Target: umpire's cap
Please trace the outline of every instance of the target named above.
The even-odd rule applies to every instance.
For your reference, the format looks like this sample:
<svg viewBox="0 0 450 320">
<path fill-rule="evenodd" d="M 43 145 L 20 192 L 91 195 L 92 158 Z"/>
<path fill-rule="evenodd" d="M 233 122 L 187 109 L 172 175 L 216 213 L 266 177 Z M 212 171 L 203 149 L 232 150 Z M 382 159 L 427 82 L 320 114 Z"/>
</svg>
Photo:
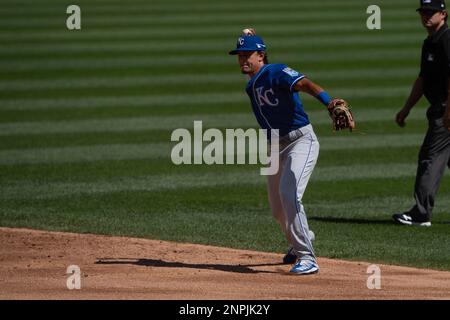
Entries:
<svg viewBox="0 0 450 320">
<path fill-rule="evenodd" d="M 443 0 L 420 0 L 420 6 L 416 11 L 428 10 L 435 11 L 441 11 L 446 9 L 445 1 Z"/>
<path fill-rule="evenodd" d="M 256 35 L 243 35 L 238 38 L 237 42 L 236 49 L 229 52 L 230 55 L 235 55 L 239 53 L 241 51 L 264 51 L 266 50 L 266 46 L 264 43 L 262 38 Z"/>
</svg>

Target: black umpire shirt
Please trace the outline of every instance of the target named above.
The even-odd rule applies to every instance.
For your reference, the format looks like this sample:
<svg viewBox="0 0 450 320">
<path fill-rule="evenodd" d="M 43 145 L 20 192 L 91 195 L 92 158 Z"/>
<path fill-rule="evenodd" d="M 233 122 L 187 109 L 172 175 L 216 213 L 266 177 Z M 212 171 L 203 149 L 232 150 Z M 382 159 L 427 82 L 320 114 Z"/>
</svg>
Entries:
<svg viewBox="0 0 450 320">
<path fill-rule="evenodd" d="M 436 33 L 426 38 L 423 43 L 421 61 L 421 70 L 419 76 L 423 78 L 423 88 L 425 96 L 431 105 L 427 112 L 427 117 L 430 119 L 437 119 L 443 116 L 447 100 L 450 71 L 450 33 L 447 24 L 444 24 Z"/>
</svg>

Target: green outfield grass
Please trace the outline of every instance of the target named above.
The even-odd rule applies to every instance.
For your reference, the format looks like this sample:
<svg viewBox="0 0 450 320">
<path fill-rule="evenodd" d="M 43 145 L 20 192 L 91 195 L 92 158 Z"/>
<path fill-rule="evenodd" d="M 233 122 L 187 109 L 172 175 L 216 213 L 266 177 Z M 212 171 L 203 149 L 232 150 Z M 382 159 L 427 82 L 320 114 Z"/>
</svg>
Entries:
<svg viewBox="0 0 450 320">
<path fill-rule="evenodd" d="M 0 19 L 0 226 L 131 236 L 216 245 L 282 253 L 286 248 L 285 240 L 270 213 L 266 192 L 265 178 L 259 175 L 259 165 L 173 165 L 170 158 L 172 131 L 177 128 L 193 129 L 193 120 L 202 120 L 204 128 L 257 128 L 244 88 L 247 80 L 240 74 L 235 57 L 227 56 L 242 28 L 252 26 L 263 36 L 269 48 L 269 61 L 287 63 L 327 89 L 331 95 L 344 97 L 351 103 L 358 126 L 356 133 L 333 133 L 326 109 L 312 98 L 301 95 L 321 144 L 319 160 L 304 198 L 311 229 L 316 233 L 315 249 L 318 256 L 450 270 L 450 183 L 447 171 L 437 197 L 432 228 L 412 228 L 393 225 L 391 215 L 411 207 L 417 154 L 427 126 L 425 117 L 426 101 L 422 100 L 413 111 L 405 128 L 398 128 L 393 121 L 396 112 L 401 108 L 419 71 L 420 48 L 426 34 L 415 11 L 417 3 L 409 0 L 377 1 L 382 10 L 382 30 L 369 31 L 366 27 L 368 0 L 280 1 L 180 1 L 144 1 L 94 0 L 77 2 L 82 11 L 82 31 L 67 31 L 65 23 L 67 6 L 73 2 L 54 0 L 9 0 L 1 2 Z"/>
</svg>

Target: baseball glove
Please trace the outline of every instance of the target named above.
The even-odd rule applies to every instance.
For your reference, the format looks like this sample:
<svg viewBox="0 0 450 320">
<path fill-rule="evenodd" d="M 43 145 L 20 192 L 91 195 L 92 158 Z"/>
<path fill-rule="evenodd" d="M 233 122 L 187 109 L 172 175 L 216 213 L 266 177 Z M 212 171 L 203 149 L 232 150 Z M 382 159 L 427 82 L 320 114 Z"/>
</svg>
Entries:
<svg viewBox="0 0 450 320">
<path fill-rule="evenodd" d="M 351 132 L 355 127 L 355 122 L 351 111 L 348 104 L 345 100 L 341 99 L 334 99 L 329 103 L 328 108 L 327 106 L 332 122 L 333 130 L 336 131 L 347 129 Z"/>
</svg>

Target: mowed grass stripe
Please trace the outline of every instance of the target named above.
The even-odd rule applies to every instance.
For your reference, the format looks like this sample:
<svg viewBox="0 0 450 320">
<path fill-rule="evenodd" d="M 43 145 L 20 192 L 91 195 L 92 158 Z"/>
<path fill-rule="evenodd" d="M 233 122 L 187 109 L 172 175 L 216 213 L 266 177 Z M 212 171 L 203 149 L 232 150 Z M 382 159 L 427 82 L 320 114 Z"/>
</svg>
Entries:
<svg viewBox="0 0 450 320">
<path fill-rule="evenodd" d="M 195 84 L 206 84 L 210 83 L 229 84 L 235 83 L 240 78 L 236 71 L 235 73 L 217 74 L 200 74 L 153 75 L 152 74 L 139 76 L 119 77 L 79 77 L 27 80 L 29 79 L 7 80 L 0 80 L 0 91 L 24 91 L 26 90 L 59 89 L 111 88 L 128 88 L 137 86 L 152 85 L 178 85 L 186 83 Z"/>
<path fill-rule="evenodd" d="M 390 196 L 383 197 L 377 196 L 362 199 L 356 198 L 349 199 L 345 202 L 339 201 L 326 201 L 316 202 L 309 200 L 304 204 L 308 218 L 313 224 L 317 221 L 327 221 L 331 223 L 338 223 L 359 224 L 363 223 L 372 224 L 374 219 L 384 220 L 391 219 L 392 214 L 398 212 L 402 212 L 413 204 L 412 196 L 406 195 Z M 25 206 L 19 209 L 15 206 L 4 210 L 4 212 L 13 213 L 17 215 L 30 214 L 35 214 L 43 209 L 31 208 Z M 32 201 L 39 200 L 50 200 L 53 198 L 46 196 L 42 191 L 37 194 L 30 192 L 30 198 L 18 196 L 10 198 L 5 198 L 6 200 L 23 199 Z M 445 213 L 445 208 L 450 206 L 450 198 L 439 197 L 433 212 L 442 211 Z M 448 224 L 447 216 L 435 215 L 433 218 L 433 224 L 437 225 L 441 223 Z M 86 194 L 81 191 L 78 193 L 66 194 L 62 191 L 52 199 L 62 198 L 66 196 L 75 196 L 82 197 Z M 229 208 L 214 208 L 215 215 L 225 215 L 229 214 Z M 116 213 L 114 209 L 108 209 L 108 214 L 112 214 Z M 185 208 L 187 214 L 191 210 L 196 210 L 191 208 Z M 271 220 L 268 207 L 267 209 L 267 217 Z M 207 185 L 202 188 L 212 188 Z M 214 186 L 220 188 L 221 185 Z M 118 189 L 118 193 L 123 192 Z M 97 195 L 102 194 L 99 191 Z"/>
<path fill-rule="evenodd" d="M 245 128 L 257 125 L 254 116 L 250 113 L 237 113 L 239 114 L 226 113 L 213 115 L 207 114 L 201 114 L 185 116 L 163 117 L 164 116 L 109 119 L 97 119 L 77 121 L 54 121 L 44 122 L 6 123 L 0 124 L 0 136 L 15 134 L 21 134 L 68 133 L 109 132 L 123 132 L 130 131 L 171 129 L 182 128 L 193 128 L 193 121 L 203 121 L 203 126 L 214 127 L 225 127 L 236 128 L 240 127 Z"/>
<path fill-rule="evenodd" d="M 367 0 L 344 0 L 336 4 L 335 0 L 324 0 L 319 3 L 320 4 L 312 2 L 310 7 L 323 7 L 324 4 L 335 5 L 341 5 L 343 6 L 361 3 L 371 3 Z M 173 5 L 178 6 L 189 6 L 184 0 L 173 0 L 169 2 L 162 0 L 153 0 L 152 3 L 157 8 L 169 8 Z M 5 0 L 5 8 L 15 7 L 22 8 L 23 5 L 28 4 L 33 4 L 36 2 L 32 0 Z M 243 4 L 243 2 L 238 0 L 229 0 L 226 2 L 215 2 L 211 4 L 213 8 L 234 5 L 232 6 Z M 394 3 L 387 0 L 380 0 L 380 3 L 387 6 L 392 6 L 396 7 L 400 5 L 402 6 L 410 4 L 410 0 L 399 0 Z M 126 2 L 126 6 L 129 7 L 144 5 L 148 5 L 148 0 L 131 0 Z M 106 5 L 121 8 L 124 4 L 123 0 L 108 0 Z M 102 0 L 90 1 L 84 0 L 80 0 L 80 3 L 85 4 L 91 4 L 99 6 L 100 8 L 106 4 Z M 196 0 L 188 4 L 195 6 L 208 6 L 211 2 L 208 0 Z M 54 0 L 40 0 L 39 5 L 45 8 L 54 6 Z M 298 1 L 292 0 L 285 0 L 285 4 L 293 5 L 298 4 Z M 278 2 L 271 0 L 264 3 L 269 6 Z M 253 0 L 248 0 L 246 4 L 260 3 L 259 1 Z"/>
<path fill-rule="evenodd" d="M 354 219 L 355 223 L 362 222 L 367 219 L 367 223 L 370 223 L 370 218 L 377 217 L 385 219 L 389 219 L 392 214 L 403 212 L 408 208 L 410 208 L 414 202 L 414 201 L 411 195 L 405 196 L 374 197 L 359 199 L 349 199 L 345 202 L 339 201 L 311 201 L 305 204 L 306 210 L 309 218 L 314 220 L 314 218 L 329 218 L 329 220 L 339 222 L 339 218 L 343 218 L 343 222 L 347 219 L 349 224 Z M 450 198 L 438 195 L 435 209 L 442 209 L 450 207 Z M 363 221 L 358 221 L 354 218 L 360 218 Z M 434 216 L 434 219 L 439 219 L 439 216 Z"/>
<path fill-rule="evenodd" d="M 79 58 L 73 57 L 62 59 L 40 59 L 5 61 L 0 62 L 0 76 L 8 76 L 12 73 L 44 71 L 56 70 L 60 72 L 69 70 L 86 71 L 110 69 L 122 69 L 147 67 L 154 72 L 164 73 L 170 65 L 171 68 L 187 66 L 193 69 L 206 70 L 223 66 L 236 67 L 237 62 L 236 57 L 232 57 L 227 54 L 231 47 L 225 47 L 214 53 L 200 53 L 193 55 L 177 55 L 173 52 L 161 57 L 147 56 L 136 56 L 130 55 L 126 57 L 99 57 L 93 58 L 85 57 Z M 413 65 L 417 64 L 418 49 L 367 49 L 361 50 L 343 49 L 336 52 L 323 51 L 314 53 L 302 52 L 295 54 L 280 53 L 271 55 L 272 63 L 281 62 L 288 64 L 294 64 L 309 65 L 313 63 L 326 63 L 340 66 L 344 63 L 348 63 L 350 69 L 354 63 L 362 63 L 366 65 L 373 61 L 380 62 L 380 56 L 384 56 L 383 65 L 394 64 L 398 62 L 410 61 Z"/>
<path fill-rule="evenodd" d="M 227 48 L 205 56 L 198 54 L 190 56 L 179 56 L 171 54 L 162 57 L 142 56 L 129 56 L 125 58 L 121 57 L 87 58 L 47 59 L 39 59 L 24 61 L 11 61 L 7 63 L 0 62 L 0 77 L 9 76 L 10 73 L 33 72 L 40 71 L 44 72 L 54 70 L 60 72 L 76 69 L 77 72 L 94 71 L 99 72 L 106 70 L 140 68 L 149 68 L 150 74 L 164 74 L 168 66 L 175 68 L 180 68 L 180 74 L 186 66 L 192 70 L 198 69 L 215 69 L 236 67 L 237 61 L 235 57 L 227 56 Z M 353 51 L 353 56 L 350 49 L 349 53 L 341 51 L 331 53 L 326 51 L 319 53 L 310 53 L 288 54 L 282 53 L 272 55 L 272 63 L 281 62 L 292 65 L 309 65 L 316 63 L 323 65 L 334 65 L 330 69 L 336 68 L 344 63 L 353 68 L 358 63 L 370 64 L 372 62 L 377 63 L 373 68 L 389 65 L 410 63 L 410 67 L 417 65 L 417 55 L 410 50 L 401 51 L 393 50 L 389 51 L 377 50 L 363 50 Z M 383 63 L 380 63 L 380 54 L 384 57 Z"/>
<path fill-rule="evenodd" d="M 212 109 L 217 101 L 224 103 L 241 103 L 248 102 L 248 98 L 245 93 L 229 92 L 230 93 L 186 94 L 179 94 L 175 95 L 171 94 L 128 96 L 89 97 L 75 98 L 76 97 L 48 99 L 42 98 L 38 99 L 34 98 L 26 99 L 8 99 L 0 100 L 0 110 L 44 110 L 54 108 L 92 108 L 103 107 L 107 108 L 122 107 L 134 107 L 145 106 L 151 108 L 168 107 L 182 105 L 210 105 Z M 333 91 L 336 96 L 342 96 L 348 99 L 366 97 L 376 98 L 381 96 L 385 97 L 403 97 L 407 95 L 410 90 L 410 86 L 402 86 L 400 87 L 373 87 L 364 89 L 360 88 L 335 88 Z M 309 97 L 304 99 L 310 99 Z"/>
<path fill-rule="evenodd" d="M 232 185 L 260 185 L 265 183 L 266 177 L 259 175 L 259 170 L 214 173 L 210 175 L 187 174 L 135 177 L 121 176 L 106 181 L 61 183 L 47 183 L 27 181 L 10 181 L 3 184 L 1 198 L 6 199 L 15 199 L 19 198 L 32 199 L 45 199 L 80 194 L 107 193 L 127 191 L 153 191 L 174 190 L 182 188 L 196 188 Z M 415 175 L 416 164 L 391 163 L 379 165 L 375 164 L 363 165 L 316 167 L 311 178 L 312 182 L 335 181 L 349 181 L 366 179 L 411 177 Z"/>
<path fill-rule="evenodd" d="M 23 198 L 32 199 L 41 199 L 88 193 L 104 193 L 128 191 L 153 191 L 174 190 L 182 188 L 198 188 L 225 185 L 240 184 L 242 180 L 251 184 L 258 184 L 263 183 L 263 177 L 259 176 L 256 170 L 253 172 L 236 172 L 208 175 L 189 174 L 169 175 L 157 175 L 138 177 L 118 177 L 105 181 L 64 183 L 66 182 L 42 184 L 38 182 L 30 184 L 24 181 L 11 182 L 4 186 L 4 191 L 1 196 L 5 199 Z M 19 188 L 22 183 L 23 189 Z M 36 191 L 34 194 L 33 189 Z"/>
<path fill-rule="evenodd" d="M 71 133 L 110 132 L 144 131 L 153 130 L 173 130 L 179 128 L 185 128 L 192 129 L 194 121 L 202 121 L 203 128 L 241 128 L 258 127 L 254 115 L 250 112 L 240 113 L 196 114 L 181 116 L 160 116 L 104 119 L 104 118 L 95 119 L 62 121 L 43 121 L 21 122 L 0 123 L 0 136 L 23 135 Z M 355 107 L 353 110 L 354 115 L 358 122 L 367 122 L 380 121 L 393 122 L 395 116 L 396 110 L 388 108 L 372 109 Z M 330 124 L 330 120 L 325 109 L 307 111 L 313 125 Z M 422 107 L 412 111 L 407 120 L 416 120 L 423 119 L 425 111 Z"/>
<path fill-rule="evenodd" d="M 219 12 L 211 12 L 211 14 L 206 14 L 200 15 L 194 12 L 186 12 L 178 13 L 172 12 L 168 15 L 151 15 L 146 12 L 139 14 L 129 14 L 105 16 L 100 17 L 94 16 L 84 15 L 83 22 L 85 28 L 92 28 L 100 26 L 110 26 L 114 27 L 123 26 L 138 26 L 158 27 L 183 24 L 187 27 L 191 25 L 206 24 L 225 23 L 229 25 L 241 25 L 243 21 L 250 21 L 254 24 L 259 23 L 279 23 L 296 20 L 306 24 L 319 21 L 331 21 L 337 17 L 336 12 L 333 11 L 315 10 L 308 11 L 304 10 L 295 11 L 277 10 L 276 7 L 267 12 L 263 12 L 254 14 L 247 12 L 241 12 L 238 8 L 231 14 Z M 64 22 L 64 12 L 62 17 L 52 17 L 46 16 L 21 18 L 15 15 L 4 17 L 0 20 L 0 27 L 22 29 L 31 28 L 52 28 L 65 27 Z M 339 19 L 349 21 L 361 21 L 363 24 L 367 18 L 366 12 L 359 10 L 368 8 L 361 5 L 360 9 L 339 11 Z M 408 11 L 400 7 L 383 11 L 383 18 L 410 19 L 416 16 L 414 11 Z"/>
<path fill-rule="evenodd" d="M 234 26 L 219 26 L 213 25 L 206 28 L 203 26 L 194 26 L 189 28 L 174 26 L 169 29 L 165 28 L 135 28 L 137 27 L 115 29 L 111 28 L 105 29 L 91 29 L 78 33 L 73 33 L 69 34 L 64 30 L 54 31 L 56 30 L 38 31 L 31 30 L 26 32 L 8 31 L 0 33 L 0 40 L 10 43 L 18 43 L 41 42 L 44 38 L 46 43 L 57 41 L 68 41 L 75 42 L 82 41 L 115 40 L 123 40 L 127 41 L 134 40 L 140 40 L 145 41 L 165 39 L 179 39 L 183 37 L 188 37 L 192 39 L 218 36 L 228 40 L 230 36 L 239 34 L 240 30 Z M 319 24 L 313 23 L 305 25 L 298 29 L 298 24 L 283 23 L 268 27 L 264 25 L 258 27 L 257 32 L 266 38 L 277 37 L 281 34 L 284 36 L 290 35 L 293 39 L 301 37 L 310 37 L 314 35 L 330 34 L 330 28 L 328 24 Z M 396 22 L 383 21 L 383 28 L 390 34 L 400 34 L 411 33 L 416 34 L 421 31 L 420 26 L 415 25 L 410 23 L 410 21 Z M 367 32 L 367 27 L 359 21 L 335 25 L 333 27 L 333 33 L 337 33 L 341 36 L 353 35 Z"/>
<path fill-rule="evenodd" d="M 170 156 L 171 147 L 169 143 L 149 143 L 147 144 L 108 144 L 70 147 L 50 148 L 43 148 L 23 150 L 4 150 L 0 151 L 0 164 L 5 165 L 31 164 L 48 163 L 70 163 L 109 160 L 117 160 L 146 159 L 163 158 L 167 160 Z"/>
<path fill-rule="evenodd" d="M 214 105 L 214 101 L 218 101 L 232 103 L 244 102 L 245 98 L 244 94 L 240 93 L 229 93 L 188 94 L 166 94 L 156 95 L 136 96 L 114 97 L 115 96 L 103 97 L 60 98 L 54 99 L 7 99 L 1 100 L 0 110 L 31 110 L 55 108 L 82 108 L 105 107 L 127 107 L 138 106 L 157 107 L 181 105 L 190 105 L 207 104 Z"/>
<path fill-rule="evenodd" d="M 181 85 L 186 83 L 199 85 L 215 83 L 218 84 L 233 84 L 242 79 L 236 71 L 232 73 L 195 74 L 157 75 L 147 75 L 127 77 L 80 77 L 45 79 L 36 79 L 0 80 L 0 91 L 24 91 L 50 89 L 77 89 L 100 88 L 129 88 L 148 85 Z M 417 68 L 393 68 L 389 70 L 377 69 L 362 69 L 353 70 L 341 69 L 325 71 L 308 71 L 307 76 L 312 79 L 344 81 L 359 80 L 365 80 L 402 79 L 412 81 L 417 74 Z"/>
<path fill-rule="evenodd" d="M 140 51 L 155 52 L 167 52 L 179 50 L 181 52 L 208 50 L 210 51 L 223 49 L 227 43 L 231 49 L 235 42 L 233 35 L 222 38 L 214 37 L 214 39 L 188 40 L 182 38 L 170 40 L 148 41 L 137 40 L 125 41 L 103 41 L 99 37 L 94 46 L 92 42 L 60 43 L 48 43 L 44 42 L 30 45 L 25 44 L 12 44 L 0 47 L 0 54 L 14 54 L 25 52 L 32 54 L 50 54 L 60 52 L 67 54 L 123 51 L 130 52 Z M 297 38 L 282 36 L 267 41 L 270 48 L 285 49 L 294 47 L 303 51 L 313 47 L 316 49 L 336 44 L 345 45 L 358 45 L 361 49 L 365 44 L 372 47 L 378 44 L 389 45 L 394 45 L 403 47 L 407 44 L 415 44 L 423 38 L 423 33 L 415 33 L 406 35 L 400 34 L 384 34 L 369 36 L 365 34 L 356 34 L 347 35 L 343 38 L 324 34 L 320 37 L 313 36 Z"/>
<path fill-rule="evenodd" d="M 109 1 L 103 4 L 92 2 L 86 3 L 80 2 L 82 6 L 86 5 L 90 12 L 101 15 L 119 14 L 123 13 L 130 14 L 154 13 L 156 14 L 177 12 L 189 12 L 190 9 L 198 13 L 219 12 L 236 12 L 236 10 L 251 9 L 252 12 L 266 12 L 273 9 L 284 10 L 322 10 L 324 6 L 329 10 L 350 10 L 355 9 L 355 6 L 367 7 L 371 1 L 351 0 L 311 2 L 306 4 L 296 1 L 290 1 L 276 2 L 272 1 L 264 2 L 258 2 L 256 7 L 254 1 L 241 2 L 243 1 L 211 2 L 203 3 L 198 1 L 194 2 L 177 3 L 172 0 L 168 3 L 158 3 L 154 1 L 150 4 L 146 1 L 127 1 L 126 4 Z M 56 5 L 54 2 L 46 3 L 39 0 L 39 6 L 32 6 L 33 2 L 27 2 L 27 10 L 23 12 L 23 3 L 16 1 L 14 3 L 6 2 L 0 14 L 0 16 L 10 16 L 16 13 L 20 12 L 25 16 L 42 16 L 42 14 L 49 16 L 60 15 L 60 5 Z M 410 2 L 398 0 L 394 2 L 380 1 L 383 8 L 396 8 L 403 6 L 410 5 Z"/>
<path fill-rule="evenodd" d="M 114 108 L 108 108 L 104 106 L 88 108 L 53 108 L 43 111 L 43 109 L 27 110 L 0 110 L 0 123 L 41 122 L 72 121 L 121 119 L 119 118 L 128 119 L 139 117 L 149 118 L 150 117 L 172 117 L 196 115 L 210 115 L 227 113 L 231 114 L 240 113 L 251 113 L 250 101 L 244 92 L 239 92 L 245 96 L 246 100 L 239 103 L 232 103 L 217 101 L 213 106 L 204 104 L 186 106 L 182 105 L 171 106 L 170 108 L 150 108 L 146 105 L 140 106 L 126 106 Z M 377 97 L 377 108 L 384 109 L 391 109 L 393 117 L 398 112 L 405 101 L 407 94 L 405 96 L 391 97 L 385 97 L 381 96 Z M 353 97 L 346 97 L 349 101 L 354 112 L 362 110 L 375 108 L 372 99 Z M 307 113 L 312 116 L 311 112 L 326 110 L 317 99 L 301 95 Z M 421 111 L 424 115 L 424 110 L 428 105 L 426 100 L 422 99 L 414 109 L 413 113 Z M 332 86 L 328 86 L 324 81 L 322 85 L 329 89 L 330 95 L 337 96 Z M 234 89 L 229 91 L 230 93 L 238 90 Z M 426 122 L 424 117 L 421 121 Z"/>
<path fill-rule="evenodd" d="M 131 144 L 106 144 L 82 146 L 39 148 L 33 148 L 0 150 L 0 165 L 38 164 L 53 163 L 71 163 L 91 161 L 112 160 L 126 160 L 149 159 L 159 158 L 170 162 L 171 153 L 174 146 L 178 144 L 178 141 L 172 142 L 162 142 Z M 420 145 L 423 139 L 423 134 L 392 134 L 390 135 L 371 135 L 328 137 L 319 138 L 321 150 L 345 150 L 383 148 L 403 147 Z M 245 154 L 248 150 L 247 146 L 246 150 L 238 150 L 236 154 Z M 191 152 L 192 156 L 194 155 L 193 144 L 192 140 Z M 204 142 L 203 147 L 209 144 L 209 142 Z"/>
</svg>

